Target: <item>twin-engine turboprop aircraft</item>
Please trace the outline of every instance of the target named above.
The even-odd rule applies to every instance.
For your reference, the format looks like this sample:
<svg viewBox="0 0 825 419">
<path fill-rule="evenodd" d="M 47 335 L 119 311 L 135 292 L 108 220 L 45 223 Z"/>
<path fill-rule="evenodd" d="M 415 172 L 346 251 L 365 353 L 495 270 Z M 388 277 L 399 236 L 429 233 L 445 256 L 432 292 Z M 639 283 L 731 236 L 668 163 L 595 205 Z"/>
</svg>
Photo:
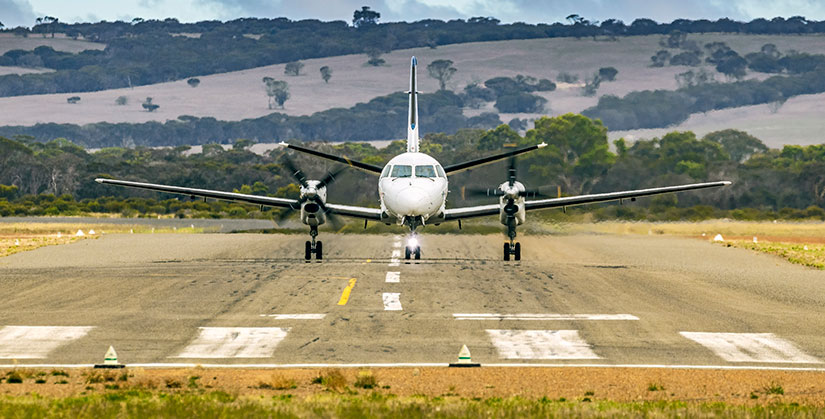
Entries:
<svg viewBox="0 0 825 419">
<path fill-rule="evenodd" d="M 521 246 L 516 241 L 516 227 L 524 223 L 528 211 L 627 199 L 634 200 L 638 197 L 723 186 L 731 182 L 721 181 L 607 193 L 573 196 L 527 201 L 528 197 L 538 195 L 527 190 L 524 185 L 516 180 L 514 157 L 547 146 L 543 143 L 467 162 L 443 166 L 434 158 L 419 151 L 419 135 L 416 70 L 417 60 L 412 56 L 411 63 L 409 97 L 407 151 L 393 158 L 383 167 L 365 163 L 299 146 L 281 143 L 290 149 L 345 164 L 358 169 L 379 175 L 378 186 L 380 209 L 327 203 L 327 188 L 335 179 L 336 173 L 330 173 L 320 180 L 309 180 L 287 160 L 287 166 L 300 184 L 300 199 L 290 199 L 108 179 L 95 179 L 100 183 L 147 189 L 156 191 L 254 204 L 264 207 L 284 208 L 290 211 L 300 211 L 300 220 L 310 227 L 311 240 L 305 243 L 305 259 L 310 260 L 313 254 L 318 261 L 323 258 L 322 241 L 316 241 L 319 226 L 338 215 L 391 224 L 406 226 L 410 232 L 405 252 L 405 259 L 421 259 L 421 250 L 415 231 L 422 226 L 483 216 L 498 215 L 502 224 L 506 226 L 509 239 L 503 246 L 503 260 L 521 260 Z M 496 204 L 447 209 L 448 176 L 475 167 L 508 158 L 510 162 L 507 181 L 486 194 L 500 198 Z"/>
</svg>

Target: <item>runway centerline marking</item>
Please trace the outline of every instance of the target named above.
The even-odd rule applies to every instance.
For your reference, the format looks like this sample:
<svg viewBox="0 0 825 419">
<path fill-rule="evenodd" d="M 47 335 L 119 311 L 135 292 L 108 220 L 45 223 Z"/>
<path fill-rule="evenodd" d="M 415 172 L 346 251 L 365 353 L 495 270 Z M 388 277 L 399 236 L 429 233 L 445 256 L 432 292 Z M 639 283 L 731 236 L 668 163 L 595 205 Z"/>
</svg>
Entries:
<svg viewBox="0 0 825 419">
<path fill-rule="evenodd" d="M 454 320 L 496 320 L 543 321 L 576 320 L 600 321 L 603 320 L 624 320 L 635 321 L 640 319 L 638 317 L 628 314 L 561 314 L 555 313 L 537 314 L 531 313 L 509 314 L 487 313 L 453 313 Z"/>
<path fill-rule="evenodd" d="M 497 350 L 501 358 L 508 359 L 599 359 L 600 357 L 593 352 L 590 346 L 580 336 L 577 330 L 500 330 L 488 329 L 486 331 Z"/>
<path fill-rule="evenodd" d="M 5 326 L 0 331 L 0 359 L 32 359 L 45 358 L 55 349 L 72 341 L 84 337 L 94 326 Z"/>
<path fill-rule="evenodd" d="M 398 311 L 402 310 L 400 299 L 400 293 L 383 293 L 382 297 L 385 311 Z"/>
<path fill-rule="evenodd" d="M 694 332 L 680 332 L 681 335 L 713 351 L 716 355 L 729 362 L 759 362 L 782 363 L 820 363 L 821 361 L 804 353 L 792 343 L 771 333 L 716 333 Z"/>
<path fill-rule="evenodd" d="M 341 296 L 338 302 L 338 305 L 346 305 L 350 296 L 351 292 L 357 281 L 357 279 L 355 278 L 350 278 L 348 284 L 343 291 Z"/>
<path fill-rule="evenodd" d="M 267 327 L 200 327 L 200 335 L 180 353 L 172 358 L 267 358 L 272 356 L 275 348 L 286 336 L 291 328 Z"/>
<path fill-rule="evenodd" d="M 268 317 L 274 320 L 320 320 L 325 318 L 326 314 L 320 313 L 310 313 L 308 314 L 261 314 L 260 317 Z"/>
<path fill-rule="evenodd" d="M 401 255 L 401 251 L 399 250 L 393 250 L 392 253 L 391 257 L 394 258 L 399 258 Z"/>
<path fill-rule="evenodd" d="M 386 274 L 385 282 L 388 283 L 399 283 L 400 281 L 400 272 L 390 271 L 389 270 Z"/>
</svg>

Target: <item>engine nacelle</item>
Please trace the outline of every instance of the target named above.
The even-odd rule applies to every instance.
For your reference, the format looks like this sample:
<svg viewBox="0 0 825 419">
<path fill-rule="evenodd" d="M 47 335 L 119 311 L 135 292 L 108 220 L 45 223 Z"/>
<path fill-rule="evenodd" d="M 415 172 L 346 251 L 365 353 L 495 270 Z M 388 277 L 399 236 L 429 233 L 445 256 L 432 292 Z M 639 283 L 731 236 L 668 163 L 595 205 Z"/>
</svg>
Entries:
<svg viewBox="0 0 825 419">
<path fill-rule="evenodd" d="M 517 226 L 524 223 L 526 219 L 526 211 L 524 203 L 526 201 L 522 195 L 527 190 L 522 183 L 515 181 L 511 187 L 508 181 L 498 187 L 504 194 L 500 199 L 500 222 L 505 225 L 509 225 L 508 221 L 512 216 L 515 220 Z"/>
<path fill-rule="evenodd" d="M 320 203 L 325 203 L 327 196 L 326 187 L 318 187 L 319 181 L 315 180 L 307 180 L 307 187 L 301 187 L 301 200 L 304 201 L 301 205 L 301 215 L 300 213 L 301 222 L 306 225 L 317 226 L 324 224 L 326 220 L 326 217 Z"/>
</svg>

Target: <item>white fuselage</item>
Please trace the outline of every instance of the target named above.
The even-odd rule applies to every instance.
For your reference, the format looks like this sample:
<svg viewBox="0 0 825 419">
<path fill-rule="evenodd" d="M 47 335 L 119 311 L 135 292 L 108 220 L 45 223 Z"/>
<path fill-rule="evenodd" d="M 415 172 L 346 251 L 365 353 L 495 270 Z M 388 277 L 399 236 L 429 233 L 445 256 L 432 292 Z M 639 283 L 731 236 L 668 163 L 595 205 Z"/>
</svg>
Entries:
<svg viewBox="0 0 825 419">
<path fill-rule="evenodd" d="M 448 190 L 448 180 L 441 165 L 433 158 L 427 154 L 416 152 L 406 152 L 395 157 L 388 162 L 381 174 L 378 187 L 382 210 L 396 219 L 398 224 L 402 224 L 407 217 L 420 217 L 422 221 L 444 212 Z"/>
</svg>

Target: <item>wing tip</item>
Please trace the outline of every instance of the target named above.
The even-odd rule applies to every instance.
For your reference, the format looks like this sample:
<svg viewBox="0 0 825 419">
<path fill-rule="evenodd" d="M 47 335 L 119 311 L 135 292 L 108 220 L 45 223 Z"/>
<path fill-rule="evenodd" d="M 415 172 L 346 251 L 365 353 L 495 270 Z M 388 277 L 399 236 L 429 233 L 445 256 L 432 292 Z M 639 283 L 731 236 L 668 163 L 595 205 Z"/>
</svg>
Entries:
<svg viewBox="0 0 825 419">
<path fill-rule="evenodd" d="M 546 142 L 543 142 L 537 145 L 538 148 L 542 148 L 547 146 Z"/>
<path fill-rule="evenodd" d="M 96 178 L 95 181 L 96 182 L 101 184 L 105 182 L 105 179 L 101 178 Z"/>
</svg>

